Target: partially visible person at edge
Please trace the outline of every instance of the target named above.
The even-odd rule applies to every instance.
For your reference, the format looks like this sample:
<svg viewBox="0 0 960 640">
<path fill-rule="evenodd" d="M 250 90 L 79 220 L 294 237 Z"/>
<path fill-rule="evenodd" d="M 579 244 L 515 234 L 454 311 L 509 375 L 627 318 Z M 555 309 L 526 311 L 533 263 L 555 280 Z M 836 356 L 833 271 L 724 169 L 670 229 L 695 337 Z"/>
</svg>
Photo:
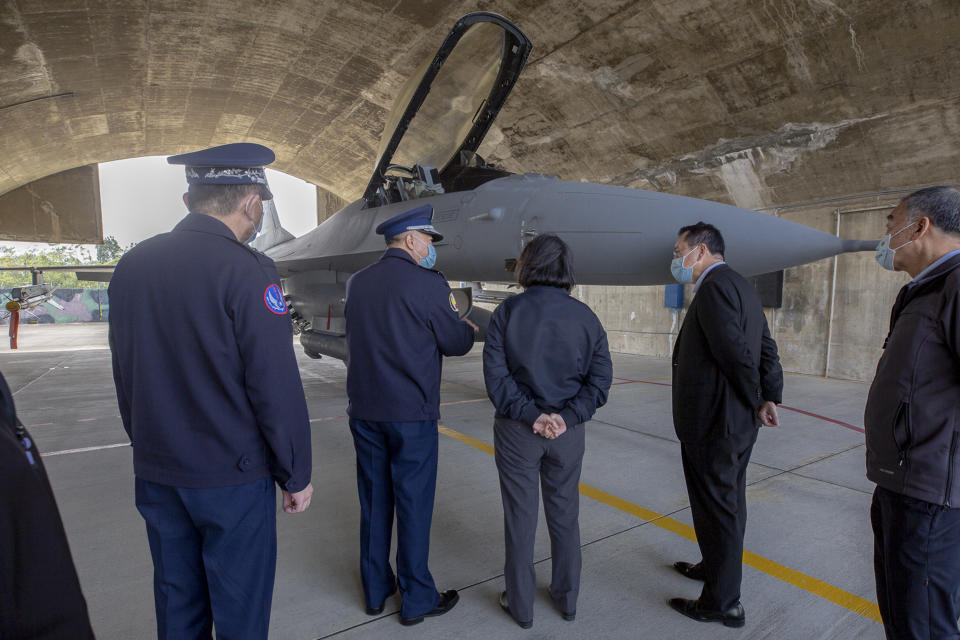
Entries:
<svg viewBox="0 0 960 640">
<path fill-rule="evenodd" d="M 889 329 L 865 407 L 866 455 L 867 477 L 876 484 L 870 516 L 875 537 L 874 559 L 878 604 L 888 640 L 960 639 L 960 439 L 960 191 L 954 187 L 938 186 L 920 190 L 905 197 L 887 218 L 887 234 L 877 248 L 876 259 L 884 269 L 907 272 L 912 278 L 899 292 L 891 313 Z"/>
<path fill-rule="evenodd" d="M 388 598 L 399 589 L 401 597 L 400 623 L 409 626 L 450 611 L 460 599 L 456 590 L 438 591 L 428 565 L 430 533 L 437 478 L 440 383 L 443 356 L 461 356 L 472 348 L 477 326 L 459 318 L 457 304 L 443 274 L 433 269 L 438 258 L 433 243 L 443 238 L 432 225 L 433 208 L 426 204 L 395 216 L 378 225 L 375 232 L 384 236 L 387 247 L 379 261 L 353 274 L 346 284 L 347 389 L 349 422 L 356 449 L 358 491 L 361 509 L 360 564 L 364 599 L 368 615 L 380 615 Z M 396 574 L 389 563 L 394 513 L 397 520 Z"/>
<path fill-rule="evenodd" d="M 494 422 L 495 458 L 500 480 L 505 530 L 505 589 L 500 596 L 500 606 L 524 629 L 532 626 L 536 581 L 533 559 L 540 490 L 551 542 L 552 572 L 550 595 L 560 614 L 568 621 L 575 619 L 581 572 L 578 488 L 585 443 L 585 424 L 606 401 L 612 380 L 612 365 L 605 331 L 591 308 L 568 295 L 575 282 L 572 255 L 567 245 L 556 235 L 539 235 L 524 247 L 516 267 L 516 278 L 525 291 L 502 302 L 493 314 L 486 335 L 483 358 L 486 389 L 496 411 Z"/>
<path fill-rule="evenodd" d="M 276 565 L 276 485 L 281 488 L 283 509 L 289 514 L 306 510 L 313 493 L 310 427 L 304 393 L 292 345 L 292 327 L 274 261 L 247 246 L 263 221 L 263 200 L 272 198 L 263 167 L 274 160 L 273 151 L 260 145 L 240 143 L 169 157 L 169 163 L 185 165 L 188 190 L 183 199 L 190 213 L 171 231 L 141 242 L 119 261 L 110 284 L 110 342 L 115 383 L 123 425 L 132 441 L 137 507 L 145 521 L 154 567 L 154 588 L 158 635 L 160 639 L 209 638 L 214 626 L 218 637 L 234 639 L 267 639 Z"/>
<path fill-rule="evenodd" d="M 86 603 L 82 593 L 58 509 L 40 454 L 32 438 L 17 416 L 11 392 L 4 378 L 0 375 L 0 512 L 0 640 L 86 640 L 94 637 L 89 621 Z"/>
<path fill-rule="evenodd" d="M 679 283 L 694 283 L 694 296 L 677 337 L 673 354 L 673 422 L 681 447 L 682 464 L 696 534 L 702 560 L 696 563 L 677 561 L 673 567 L 687 578 L 705 582 L 697 599 L 671 598 L 667 603 L 678 612 L 700 622 L 718 622 L 729 627 L 742 627 L 746 621 L 741 599 L 743 542 L 747 517 L 746 471 L 760 425 L 779 426 L 777 406 L 782 400 L 783 376 L 776 343 L 771 337 L 759 297 L 751 285 L 725 262 L 723 237 L 714 226 L 701 222 L 679 229 L 670 270 Z"/>
</svg>

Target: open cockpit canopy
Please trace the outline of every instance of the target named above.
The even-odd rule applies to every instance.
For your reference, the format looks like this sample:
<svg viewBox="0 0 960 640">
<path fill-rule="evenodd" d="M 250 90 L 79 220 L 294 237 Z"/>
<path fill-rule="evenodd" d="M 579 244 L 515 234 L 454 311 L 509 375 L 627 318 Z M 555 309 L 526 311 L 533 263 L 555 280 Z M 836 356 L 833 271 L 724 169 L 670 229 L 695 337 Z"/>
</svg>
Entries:
<svg viewBox="0 0 960 640">
<path fill-rule="evenodd" d="M 434 57 L 423 64 L 412 76 L 397 98 L 386 124 L 373 174 L 364 193 L 365 208 L 446 192 L 470 189 L 485 181 L 508 174 L 486 165 L 475 153 L 518 78 L 532 49 L 532 44 L 515 25 L 501 16 L 486 11 L 467 14 L 456 22 Z"/>
</svg>

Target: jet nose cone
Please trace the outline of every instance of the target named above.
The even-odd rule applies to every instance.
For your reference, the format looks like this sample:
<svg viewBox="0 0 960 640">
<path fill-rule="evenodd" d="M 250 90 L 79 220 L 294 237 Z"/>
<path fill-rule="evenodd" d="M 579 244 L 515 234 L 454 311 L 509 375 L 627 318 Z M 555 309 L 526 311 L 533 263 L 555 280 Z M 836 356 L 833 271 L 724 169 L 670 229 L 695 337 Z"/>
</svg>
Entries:
<svg viewBox="0 0 960 640">
<path fill-rule="evenodd" d="M 827 233 L 777 217 L 724 204 L 676 195 L 618 187 L 557 181 L 542 188 L 527 208 L 527 220 L 535 220 L 537 233 L 557 233 L 573 248 L 579 282 L 586 284 L 652 285 L 674 283 L 669 267 L 679 228 L 702 221 L 714 225 L 721 233 L 726 243 L 725 260 L 745 276 L 767 273 L 829 257 L 847 251 L 874 250 L 875 242 L 847 241 Z"/>
</svg>

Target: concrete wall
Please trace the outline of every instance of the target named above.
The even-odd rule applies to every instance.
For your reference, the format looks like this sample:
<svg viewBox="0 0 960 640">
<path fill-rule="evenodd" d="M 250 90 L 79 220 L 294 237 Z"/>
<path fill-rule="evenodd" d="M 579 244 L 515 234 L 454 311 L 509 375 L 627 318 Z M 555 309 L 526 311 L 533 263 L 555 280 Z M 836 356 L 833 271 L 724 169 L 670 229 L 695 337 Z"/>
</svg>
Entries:
<svg viewBox="0 0 960 640">
<path fill-rule="evenodd" d="M 317 224 L 320 224 L 347 205 L 349 202 L 329 191 L 319 186 L 316 187 L 317 201 Z"/>
<path fill-rule="evenodd" d="M 905 274 L 885 271 L 876 264 L 872 253 L 843 254 L 836 259 L 836 282 L 834 306 L 831 314 L 834 258 L 789 269 L 785 272 L 782 308 L 766 310 L 771 332 L 778 344 L 784 369 L 790 372 L 855 380 L 871 380 L 887 329 L 890 310 L 898 291 L 910 278 Z M 607 330 L 611 349 L 618 352 L 667 357 L 693 295 L 692 286 L 685 287 L 685 310 L 678 312 L 664 307 L 664 287 L 585 287 L 575 289 L 573 294 L 591 306 L 599 316 Z M 838 199 L 826 202 L 781 207 L 768 213 L 835 234 L 839 215 L 841 237 L 857 239 L 879 239 L 885 232 L 885 217 L 908 191 Z"/>
<path fill-rule="evenodd" d="M 62 243 L 103 243 L 98 164 L 92 164 L 54 174 L 0 195 L 0 239 L 20 241 L 40 241 Z"/>
</svg>

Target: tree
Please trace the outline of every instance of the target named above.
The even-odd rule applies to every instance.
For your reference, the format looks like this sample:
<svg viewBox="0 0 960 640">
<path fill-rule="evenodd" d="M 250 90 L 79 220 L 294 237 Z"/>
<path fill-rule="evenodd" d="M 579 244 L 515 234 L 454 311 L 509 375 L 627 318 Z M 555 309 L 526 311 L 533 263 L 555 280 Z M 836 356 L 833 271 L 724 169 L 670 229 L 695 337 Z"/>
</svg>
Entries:
<svg viewBox="0 0 960 640">
<path fill-rule="evenodd" d="M 115 237 L 107 236 L 102 244 L 97 246 L 95 260 L 89 249 L 80 245 L 51 244 L 48 249 L 20 252 L 8 247 L 0 247 L 0 267 L 20 267 L 67 266 L 99 264 L 115 264 L 134 244 L 122 249 Z M 74 272 L 66 271 L 47 271 L 43 273 L 44 281 L 56 284 L 58 288 L 96 288 L 95 284 L 85 281 L 78 281 Z M 28 271 L 0 271 L 0 290 L 32 284 L 32 274 Z"/>
<path fill-rule="evenodd" d="M 108 236 L 104 238 L 103 244 L 97 245 L 96 250 L 96 258 L 97 264 L 108 264 L 118 260 L 124 254 L 126 250 L 122 248 L 116 239 L 112 236 Z"/>
</svg>

